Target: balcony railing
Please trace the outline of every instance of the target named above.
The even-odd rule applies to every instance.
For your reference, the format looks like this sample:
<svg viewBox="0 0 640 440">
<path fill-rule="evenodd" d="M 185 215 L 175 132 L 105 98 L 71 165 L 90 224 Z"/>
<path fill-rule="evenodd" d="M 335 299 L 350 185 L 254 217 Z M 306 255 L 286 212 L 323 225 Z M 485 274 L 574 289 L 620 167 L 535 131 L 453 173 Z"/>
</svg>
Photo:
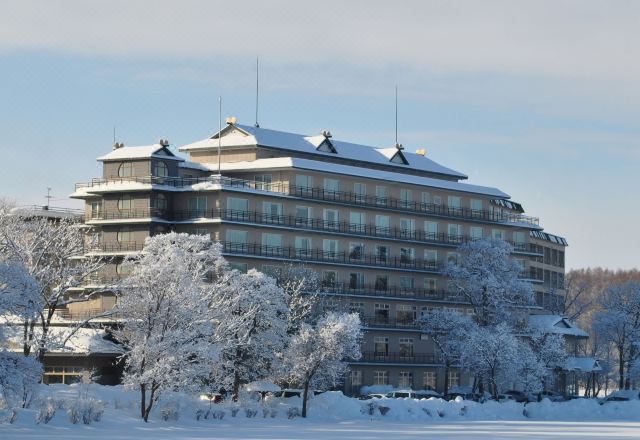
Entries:
<svg viewBox="0 0 640 440">
<path fill-rule="evenodd" d="M 378 352 L 366 351 L 362 353 L 362 357 L 357 361 L 353 361 L 352 363 L 360 363 L 364 362 L 371 363 L 389 363 L 412 364 L 429 364 L 429 365 L 442 363 L 441 357 L 431 353 L 413 354 L 394 352 Z"/>
<path fill-rule="evenodd" d="M 335 252 L 313 249 L 306 250 L 289 247 L 282 247 L 249 243 L 240 243 L 223 241 L 223 253 L 256 256 L 299 261 L 322 262 L 337 264 L 346 264 L 356 266 L 382 267 L 434 273 L 439 273 L 440 267 L 438 263 L 431 261 L 401 257 L 388 257 L 382 258 L 372 254 L 362 254 L 355 256 L 349 252 Z"/>
<path fill-rule="evenodd" d="M 374 316 L 361 316 L 362 325 L 365 327 L 374 328 L 384 328 L 407 329 L 420 329 L 420 326 L 415 317 L 397 317 L 376 315 Z"/>
<path fill-rule="evenodd" d="M 460 296 L 445 290 L 410 288 L 406 288 L 395 286 L 387 286 L 363 285 L 359 287 L 351 287 L 346 283 L 323 283 L 320 289 L 322 293 L 355 296 L 368 296 L 392 298 L 403 298 L 433 300 L 447 300 L 460 302 L 464 302 Z"/>
<path fill-rule="evenodd" d="M 383 198 L 359 194 L 351 192 L 330 190 L 322 188 L 314 188 L 291 185 L 287 182 L 266 183 L 221 176 L 215 176 L 191 178 L 181 177 L 158 177 L 148 176 L 144 177 L 102 178 L 94 179 L 90 182 L 76 184 L 76 190 L 87 189 L 96 191 L 108 189 L 112 185 L 116 191 L 119 185 L 133 183 L 162 186 L 176 188 L 187 188 L 197 184 L 208 184 L 219 185 L 224 188 L 247 189 L 287 195 L 306 199 L 337 203 L 353 206 L 372 207 L 378 209 L 387 209 L 424 214 L 435 216 L 459 218 L 496 223 L 523 223 L 535 225 L 539 225 L 539 219 L 521 214 L 501 211 L 487 210 L 475 210 L 468 208 L 448 206 L 443 204 L 423 203 L 387 197 Z"/>
<path fill-rule="evenodd" d="M 477 240 L 477 238 L 466 235 L 454 235 L 443 233 L 432 233 L 421 230 L 411 229 L 383 227 L 367 224 L 354 224 L 343 221 L 329 221 L 318 218 L 305 218 L 288 215 L 273 215 L 255 211 L 242 211 L 227 209 L 215 209 L 183 210 L 171 211 L 155 209 L 142 209 L 140 210 L 127 210 L 91 213 L 87 216 L 87 220 L 100 220 L 158 218 L 169 221 L 184 221 L 203 218 L 218 219 L 228 221 L 266 225 L 272 225 L 303 230 L 331 232 L 359 236 L 411 241 L 440 244 L 455 247 L 467 242 Z M 528 243 L 522 243 L 510 242 L 515 252 L 542 255 L 535 245 Z"/>
<path fill-rule="evenodd" d="M 87 247 L 89 252 L 103 252 L 107 253 L 130 252 L 134 252 L 141 251 L 144 246 L 144 242 L 122 242 L 104 243 L 99 243 L 91 244 Z"/>
</svg>

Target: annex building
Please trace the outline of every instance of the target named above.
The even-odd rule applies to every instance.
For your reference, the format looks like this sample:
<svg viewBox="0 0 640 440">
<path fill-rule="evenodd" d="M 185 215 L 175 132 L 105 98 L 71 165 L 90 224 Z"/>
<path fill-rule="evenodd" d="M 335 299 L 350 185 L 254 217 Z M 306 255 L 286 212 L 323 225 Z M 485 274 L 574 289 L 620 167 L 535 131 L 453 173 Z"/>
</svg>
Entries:
<svg viewBox="0 0 640 440">
<path fill-rule="evenodd" d="M 86 201 L 85 223 L 99 233 L 99 241 L 89 244 L 86 252 L 111 257 L 111 262 L 92 283 L 94 287 L 106 285 L 125 275 L 119 263 L 122 257 L 142 249 L 146 236 L 172 231 L 207 235 L 222 244 L 225 256 L 234 268 L 244 271 L 253 268 L 268 273 L 285 264 L 302 264 L 320 273 L 323 294 L 361 314 L 365 331 L 362 359 L 352 365 L 350 377 L 345 379 L 345 392 L 356 392 L 363 385 L 392 385 L 398 387 L 442 389 L 444 381 L 440 359 L 431 342 L 420 333 L 415 322 L 421 313 L 436 307 L 450 307 L 471 314 L 471 308 L 447 293 L 447 282 L 440 273 L 444 262 L 457 258 L 456 248 L 462 243 L 488 236 L 509 241 L 513 246 L 513 256 L 522 266 L 522 277 L 533 284 L 537 304 L 530 313 L 551 317 L 544 307 L 564 294 L 565 239 L 544 231 L 537 218 L 525 215 L 523 207 L 500 189 L 466 183 L 467 176 L 430 160 L 422 149 L 412 154 L 401 147 L 377 148 L 336 140 L 327 132 L 309 136 L 238 124 L 233 118 L 213 137 L 177 148 L 188 156 L 188 160 L 174 153 L 166 140 L 150 146 L 131 147 L 120 144 L 98 159 L 103 165 L 103 176 L 77 185 L 71 197 Z M 91 302 L 75 304 L 63 313 L 69 319 L 78 319 L 113 307 L 116 299 L 105 294 Z M 552 318 L 535 318 L 538 325 L 549 326 L 549 331 L 563 332 L 571 339 L 572 355 L 577 357 L 579 343 L 587 334 L 565 330 L 570 323 Z M 461 374 L 454 370 L 450 372 L 450 385 L 459 383 Z"/>
</svg>

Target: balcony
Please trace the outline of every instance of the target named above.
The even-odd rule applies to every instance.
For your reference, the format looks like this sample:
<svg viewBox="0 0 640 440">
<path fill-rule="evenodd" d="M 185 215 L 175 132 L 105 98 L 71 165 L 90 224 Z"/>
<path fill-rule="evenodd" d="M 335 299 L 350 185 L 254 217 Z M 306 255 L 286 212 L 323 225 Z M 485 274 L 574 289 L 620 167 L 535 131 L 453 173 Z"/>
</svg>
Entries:
<svg viewBox="0 0 640 440">
<path fill-rule="evenodd" d="M 414 364 L 437 365 L 442 363 L 442 358 L 432 353 L 414 354 L 391 352 L 372 352 L 368 351 L 362 353 L 362 357 L 357 361 L 353 361 L 350 363 L 378 363 L 383 364 L 387 363 L 402 364 Z"/>
<path fill-rule="evenodd" d="M 327 294 L 333 294 L 349 296 L 361 296 L 387 298 L 410 299 L 417 299 L 439 301 L 447 300 L 451 302 L 459 302 L 464 303 L 460 296 L 446 290 L 426 289 L 407 289 L 395 286 L 390 286 L 383 288 L 373 285 L 364 285 L 352 288 L 348 284 L 342 283 L 323 283 L 320 288 L 321 292 Z"/>
<path fill-rule="evenodd" d="M 165 209 L 158 209 L 153 208 L 149 209 L 136 209 L 126 210 L 104 211 L 95 211 L 85 214 L 85 222 L 95 221 L 126 220 L 144 219 L 151 218 L 169 219 L 169 212 Z"/>
<path fill-rule="evenodd" d="M 137 252 L 142 250 L 144 246 L 144 242 L 124 242 L 102 243 L 98 243 L 92 244 L 87 247 L 88 252 L 93 253 L 120 253 Z"/>
<path fill-rule="evenodd" d="M 381 198 L 348 192 L 297 186 L 285 182 L 267 183 L 227 177 L 212 176 L 195 178 L 146 176 L 146 177 L 108 178 L 95 179 L 87 183 L 79 183 L 75 185 L 76 191 L 82 191 L 98 193 L 107 191 L 111 188 L 115 191 L 128 184 L 135 184 L 164 187 L 182 191 L 197 191 L 201 189 L 192 187 L 199 184 L 219 185 L 223 188 L 231 189 L 252 190 L 298 197 L 304 199 L 328 202 L 353 206 L 358 206 L 423 214 L 440 217 L 465 219 L 469 220 L 502 224 L 517 223 L 539 226 L 539 219 L 521 214 L 507 212 L 487 210 L 473 210 L 469 208 L 453 207 L 443 204 L 423 203 L 392 198 Z"/>
<path fill-rule="evenodd" d="M 227 242 L 223 241 L 223 253 L 234 255 L 245 255 L 286 260 L 303 261 L 356 266 L 384 267 L 392 269 L 433 273 L 440 273 L 440 267 L 436 262 L 417 259 L 411 260 L 401 257 L 388 257 L 384 258 L 371 254 L 362 254 L 355 258 L 348 252 L 334 252 L 315 249 L 306 250 L 289 247 L 282 247 L 248 243 Z"/>
<path fill-rule="evenodd" d="M 389 316 L 387 317 L 379 315 L 375 315 L 373 316 L 361 316 L 362 325 L 366 328 L 400 329 L 413 330 L 419 330 L 420 326 L 415 318 L 401 317 L 403 318 L 396 318 Z"/>
</svg>

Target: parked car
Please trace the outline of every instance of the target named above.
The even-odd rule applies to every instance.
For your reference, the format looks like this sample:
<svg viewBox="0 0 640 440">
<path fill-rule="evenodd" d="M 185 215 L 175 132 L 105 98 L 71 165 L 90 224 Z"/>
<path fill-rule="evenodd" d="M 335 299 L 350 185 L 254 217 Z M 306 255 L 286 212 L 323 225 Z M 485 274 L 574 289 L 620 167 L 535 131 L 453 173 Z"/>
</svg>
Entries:
<svg viewBox="0 0 640 440">
<path fill-rule="evenodd" d="M 450 401 L 454 400 L 458 397 L 460 397 L 464 400 L 469 400 L 477 402 L 484 402 L 489 399 L 489 395 L 483 395 L 479 393 L 471 393 L 473 392 L 466 393 L 456 392 L 452 392 L 445 395 L 444 398 L 445 400 Z"/>
<path fill-rule="evenodd" d="M 602 399 L 599 403 L 603 404 L 611 402 L 615 402 L 635 400 L 640 400 L 640 392 L 637 390 L 619 390 L 609 395 Z"/>
<path fill-rule="evenodd" d="M 511 395 L 517 403 L 525 403 L 531 401 L 530 396 L 526 393 L 522 391 L 514 390 L 510 390 L 503 393 L 505 395 Z"/>
<path fill-rule="evenodd" d="M 566 400 L 564 396 L 562 394 L 552 391 L 543 391 L 537 394 L 537 396 L 538 402 L 546 398 L 547 399 L 553 402 L 561 402 Z"/>
<path fill-rule="evenodd" d="M 369 399 L 376 398 L 386 398 L 387 396 L 386 394 L 376 393 L 372 393 L 365 396 L 368 397 Z"/>
<path fill-rule="evenodd" d="M 501 402 L 514 401 L 516 400 L 514 396 L 510 394 L 499 394 L 497 400 L 497 401 Z"/>
<path fill-rule="evenodd" d="M 438 398 L 442 398 L 441 394 L 435 391 L 431 390 L 422 390 L 418 391 L 410 390 L 398 390 L 386 394 L 386 397 L 391 398 L 408 398 L 419 399 Z"/>
</svg>

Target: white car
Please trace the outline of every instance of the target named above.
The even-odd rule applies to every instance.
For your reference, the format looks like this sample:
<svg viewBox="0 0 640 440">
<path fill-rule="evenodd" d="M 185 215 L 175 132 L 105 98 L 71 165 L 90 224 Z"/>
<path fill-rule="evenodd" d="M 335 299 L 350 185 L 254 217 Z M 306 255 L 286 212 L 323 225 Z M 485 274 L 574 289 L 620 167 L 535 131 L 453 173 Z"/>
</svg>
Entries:
<svg viewBox="0 0 640 440">
<path fill-rule="evenodd" d="M 640 392 L 637 390 L 619 390 L 607 396 L 600 401 L 600 404 L 604 404 L 610 402 L 615 402 L 635 400 L 640 400 Z"/>
<path fill-rule="evenodd" d="M 394 391 L 387 394 L 386 397 L 391 398 L 406 398 L 419 399 L 438 398 L 442 398 L 442 395 L 432 390 L 421 390 L 417 391 L 411 390 L 397 390 L 399 391 Z"/>
</svg>

